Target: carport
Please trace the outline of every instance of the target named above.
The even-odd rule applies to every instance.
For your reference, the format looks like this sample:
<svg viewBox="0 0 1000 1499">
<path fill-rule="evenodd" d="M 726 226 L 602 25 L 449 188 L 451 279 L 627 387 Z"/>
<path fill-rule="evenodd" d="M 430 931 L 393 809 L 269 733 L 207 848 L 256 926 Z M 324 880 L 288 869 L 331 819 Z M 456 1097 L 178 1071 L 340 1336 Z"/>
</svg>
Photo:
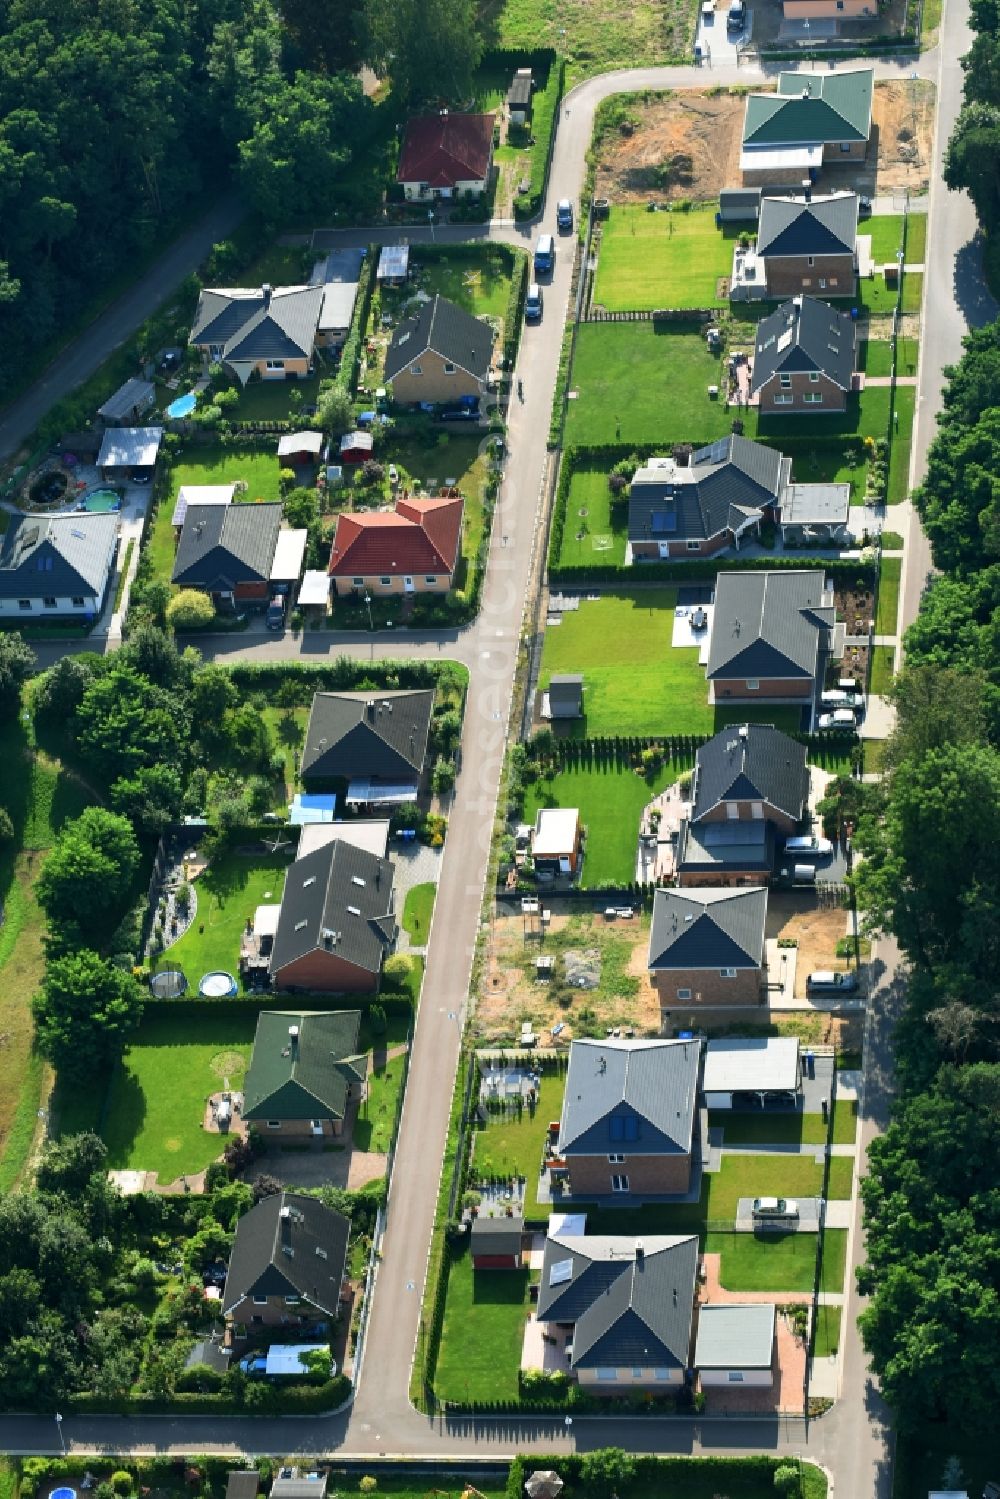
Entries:
<svg viewBox="0 0 1000 1499">
<path fill-rule="evenodd" d="M 702 1085 L 708 1110 L 771 1110 L 796 1108 L 801 1088 L 801 1070 L 798 1039 L 793 1037 L 727 1038 L 708 1041 L 705 1054 Z"/>
</svg>

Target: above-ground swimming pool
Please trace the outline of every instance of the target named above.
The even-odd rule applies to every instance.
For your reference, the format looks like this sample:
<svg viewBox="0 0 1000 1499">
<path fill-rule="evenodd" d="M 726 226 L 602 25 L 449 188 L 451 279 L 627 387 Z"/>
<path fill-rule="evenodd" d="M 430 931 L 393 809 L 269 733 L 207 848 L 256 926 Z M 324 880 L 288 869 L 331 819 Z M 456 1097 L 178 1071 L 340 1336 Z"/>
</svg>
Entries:
<svg viewBox="0 0 1000 1499">
<path fill-rule="evenodd" d="M 197 395 L 193 390 L 180 396 L 171 402 L 166 409 L 165 415 L 170 418 L 182 418 L 190 415 L 197 403 Z"/>
<path fill-rule="evenodd" d="M 70 1487 L 59 1487 L 51 1491 L 50 1499 L 76 1499 L 76 1490 Z"/>
<path fill-rule="evenodd" d="M 122 505 L 121 495 L 115 490 L 106 486 L 96 488 L 79 496 L 76 502 L 76 509 L 94 513 L 108 513 L 120 510 Z"/>
<path fill-rule="evenodd" d="M 210 971 L 203 976 L 199 986 L 199 995 L 203 997 L 233 997 L 237 992 L 237 981 L 233 975 L 224 971 Z"/>
</svg>

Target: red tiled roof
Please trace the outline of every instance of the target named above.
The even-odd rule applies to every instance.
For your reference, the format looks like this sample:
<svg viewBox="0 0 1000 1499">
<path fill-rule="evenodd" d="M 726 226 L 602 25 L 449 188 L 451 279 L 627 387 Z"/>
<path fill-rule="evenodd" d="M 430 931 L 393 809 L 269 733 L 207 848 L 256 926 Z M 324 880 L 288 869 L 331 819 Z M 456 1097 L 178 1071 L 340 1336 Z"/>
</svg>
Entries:
<svg viewBox="0 0 1000 1499">
<path fill-rule="evenodd" d="M 393 512 L 343 514 L 339 517 L 331 551 L 329 574 L 338 577 L 453 573 L 458 555 L 464 501 L 460 496 L 441 498 L 402 498 Z"/>
<path fill-rule="evenodd" d="M 494 114 L 448 113 L 411 118 L 406 126 L 396 181 L 426 183 L 433 188 L 453 187 L 459 182 L 485 179 L 489 165 L 493 138 Z"/>
</svg>

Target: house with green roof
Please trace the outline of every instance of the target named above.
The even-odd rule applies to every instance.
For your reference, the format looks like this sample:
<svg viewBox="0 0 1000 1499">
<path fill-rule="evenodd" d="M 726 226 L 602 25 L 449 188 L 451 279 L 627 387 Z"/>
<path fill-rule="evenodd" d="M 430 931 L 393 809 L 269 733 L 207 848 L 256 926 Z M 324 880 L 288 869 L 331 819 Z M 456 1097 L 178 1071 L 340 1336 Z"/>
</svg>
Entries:
<svg viewBox="0 0 1000 1499">
<path fill-rule="evenodd" d="M 840 161 L 860 161 L 866 158 L 872 125 L 874 73 L 871 68 L 825 74 L 780 73 L 776 92 L 748 95 L 739 162 L 744 185 L 799 183 L 805 178 L 816 179 L 825 164 Z"/>
<path fill-rule="evenodd" d="M 242 1117 L 265 1137 L 317 1139 L 342 1135 L 349 1108 L 363 1097 L 367 1072 L 367 1055 L 357 1052 L 361 1012 L 351 1011 L 264 1011 L 259 1015 L 250 1067 L 245 1078 Z"/>
</svg>

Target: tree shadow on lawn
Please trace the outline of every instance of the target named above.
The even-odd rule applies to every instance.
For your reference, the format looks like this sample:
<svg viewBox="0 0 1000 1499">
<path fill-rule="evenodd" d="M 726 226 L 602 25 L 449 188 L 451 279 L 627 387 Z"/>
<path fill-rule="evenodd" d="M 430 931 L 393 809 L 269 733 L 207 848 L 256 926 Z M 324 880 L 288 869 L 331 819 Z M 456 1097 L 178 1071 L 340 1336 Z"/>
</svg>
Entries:
<svg viewBox="0 0 1000 1499">
<path fill-rule="evenodd" d="M 473 1281 L 473 1304 L 512 1305 L 521 1306 L 526 1299 L 529 1277 L 529 1270 L 476 1270 L 471 1266 Z"/>
<path fill-rule="evenodd" d="M 219 910 L 225 910 L 227 900 L 246 891 L 254 874 L 273 870 L 276 875 L 285 872 L 292 861 L 287 855 L 267 855 L 262 849 L 260 853 L 246 853 L 228 852 L 218 860 L 209 864 L 198 880 L 199 889 L 207 892 L 214 900 Z"/>
<path fill-rule="evenodd" d="M 112 1170 L 129 1168 L 131 1152 L 144 1126 L 147 1113 L 146 1096 L 138 1077 L 127 1071 L 123 1062 L 119 1062 L 110 1080 L 105 1109 L 106 1116 L 101 1133 L 108 1150 L 108 1165 Z"/>
</svg>

